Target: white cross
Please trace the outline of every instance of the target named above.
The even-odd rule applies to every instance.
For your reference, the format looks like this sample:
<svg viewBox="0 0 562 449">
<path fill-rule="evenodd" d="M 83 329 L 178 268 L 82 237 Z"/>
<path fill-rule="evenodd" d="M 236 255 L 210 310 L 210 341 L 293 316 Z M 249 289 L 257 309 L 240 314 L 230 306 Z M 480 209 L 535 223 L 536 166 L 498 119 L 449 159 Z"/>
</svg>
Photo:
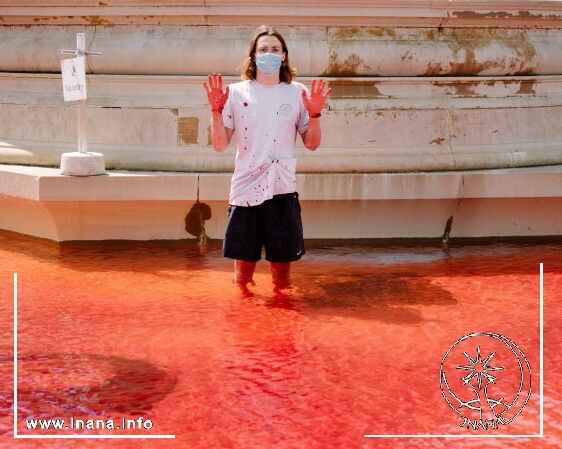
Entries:
<svg viewBox="0 0 562 449">
<path fill-rule="evenodd" d="M 78 149 L 80 153 L 87 153 L 87 129 L 86 106 L 86 99 L 78 100 L 78 117 L 77 121 L 78 127 Z M 86 51 L 85 46 L 85 33 L 79 33 L 76 35 L 77 45 L 77 50 L 61 50 L 61 54 L 73 54 L 80 58 L 84 58 L 87 56 L 101 56 L 103 53 Z"/>
<path fill-rule="evenodd" d="M 61 54 L 72 54 L 76 55 L 80 57 L 87 56 L 100 56 L 104 53 L 85 51 L 85 33 L 79 33 L 76 35 L 77 39 L 77 50 L 61 50 Z"/>
</svg>

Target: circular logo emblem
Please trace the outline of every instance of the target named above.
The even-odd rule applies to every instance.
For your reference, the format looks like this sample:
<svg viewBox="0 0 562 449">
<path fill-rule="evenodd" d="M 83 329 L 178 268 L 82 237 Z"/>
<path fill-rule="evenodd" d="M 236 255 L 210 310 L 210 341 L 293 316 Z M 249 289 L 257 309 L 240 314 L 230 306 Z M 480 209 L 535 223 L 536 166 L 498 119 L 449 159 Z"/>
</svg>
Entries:
<svg viewBox="0 0 562 449">
<path fill-rule="evenodd" d="M 283 115 L 284 116 L 288 116 L 292 111 L 292 107 L 288 104 L 282 104 L 279 109 L 279 114 Z"/>
<path fill-rule="evenodd" d="M 511 423 L 522 411 L 531 396 L 531 368 L 523 353 L 514 342 L 503 336 L 491 333 L 475 333 L 463 337 L 450 347 L 441 362 L 440 383 L 442 394 L 448 404 L 460 417 L 462 421 L 458 426 L 476 430 L 480 428 L 486 430 Z"/>
</svg>

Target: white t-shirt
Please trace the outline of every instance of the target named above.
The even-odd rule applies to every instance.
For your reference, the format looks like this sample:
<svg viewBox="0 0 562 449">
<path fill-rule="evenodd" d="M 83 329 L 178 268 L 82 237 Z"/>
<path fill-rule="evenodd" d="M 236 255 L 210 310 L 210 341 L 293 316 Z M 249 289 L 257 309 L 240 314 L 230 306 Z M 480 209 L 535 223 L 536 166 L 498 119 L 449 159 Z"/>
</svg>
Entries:
<svg viewBox="0 0 562 449">
<path fill-rule="evenodd" d="M 302 100 L 303 89 L 308 93 L 307 88 L 302 84 L 294 81 L 289 84 L 283 82 L 275 85 L 265 85 L 253 80 L 246 80 L 229 86 L 229 97 L 222 112 L 224 125 L 233 130 L 237 148 L 234 173 L 232 178 L 229 202 L 231 205 L 246 206 L 258 205 L 278 194 L 296 192 L 296 163 L 295 146 L 297 134 L 307 131 L 309 115 Z"/>
</svg>

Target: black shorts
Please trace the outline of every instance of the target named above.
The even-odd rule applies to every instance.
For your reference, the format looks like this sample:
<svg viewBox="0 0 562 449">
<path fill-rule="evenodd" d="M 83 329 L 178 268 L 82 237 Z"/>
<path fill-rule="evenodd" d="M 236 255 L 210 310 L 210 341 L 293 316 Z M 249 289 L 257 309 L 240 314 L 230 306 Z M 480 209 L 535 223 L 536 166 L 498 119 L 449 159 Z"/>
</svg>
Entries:
<svg viewBox="0 0 562 449">
<path fill-rule="evenodd" d="M 300 259 L 305 252 L 301 216 L 301 209 L 298 199 L 298 192 L 286 194 L 277 195 L 261 204 L 256 206 L 247 207 L 230 205 L 228 211 L 228 221 L 223 244 L 223 256 L 230 258 L 252 262 L 256 262 L 261 259 L 262 247 L 265 246 L 266 260 L 273 262 L 292 262 Z"/>
</svg>

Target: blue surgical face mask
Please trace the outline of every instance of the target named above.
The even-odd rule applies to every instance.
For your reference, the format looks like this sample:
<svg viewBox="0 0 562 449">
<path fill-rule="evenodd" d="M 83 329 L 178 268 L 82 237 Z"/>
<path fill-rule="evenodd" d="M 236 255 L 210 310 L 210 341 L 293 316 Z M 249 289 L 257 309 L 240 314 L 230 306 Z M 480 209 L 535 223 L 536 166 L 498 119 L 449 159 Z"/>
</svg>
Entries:
<svg viewBox="0 0 562 449">
<path fill-rule="evenodd" d="M 259 53 L 256 57 L 256 64 L 258 69 L 265 75 L 270 76 L 280 69 L 282 61 L 282 57 L 280 54 L 270 53 Z"/>
</svg>

